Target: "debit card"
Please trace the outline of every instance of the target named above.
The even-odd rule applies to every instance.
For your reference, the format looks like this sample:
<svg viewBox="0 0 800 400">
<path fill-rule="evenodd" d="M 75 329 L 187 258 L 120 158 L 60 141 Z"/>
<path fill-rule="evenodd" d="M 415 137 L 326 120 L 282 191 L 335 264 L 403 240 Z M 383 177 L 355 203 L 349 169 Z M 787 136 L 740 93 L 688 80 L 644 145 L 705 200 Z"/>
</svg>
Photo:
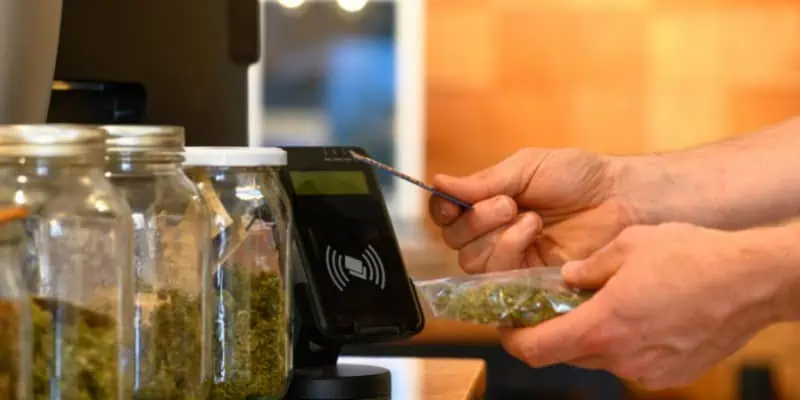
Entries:
<svg viewBox="0 0 800 400">
<path fill-rule="evenodd" d="M 388 172 L 417 186 L 433 194 L 456 204 L 466 209 L 471 209 L 472 205 L 465 201 L 444 193 L 437 189 L 421 181 L 401 172 L 396 170 L 392 167 L 368 157 L 359 154 L 353 151 L 349 151 L 350 155 L 355 159 Z"/>
</svg>

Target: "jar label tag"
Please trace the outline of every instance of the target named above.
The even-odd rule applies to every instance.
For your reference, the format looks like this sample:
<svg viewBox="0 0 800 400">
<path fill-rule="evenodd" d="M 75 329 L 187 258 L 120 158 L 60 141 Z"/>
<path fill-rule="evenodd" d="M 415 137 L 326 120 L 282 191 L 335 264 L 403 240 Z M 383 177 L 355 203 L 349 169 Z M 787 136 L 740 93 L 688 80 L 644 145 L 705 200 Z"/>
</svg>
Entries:
<svg viewBox="0 0 800 400">
<path fill-rule="evenodd" d="M 226 210 L 213 186 L 211 181 L 205 173 L 201 171 L 197 171 L 192 177 L 204 201 L 212 214 L 213 225 L 212 223 L 211 237 L 215 238 L 224 230 L 233 224 L 233 220 Z"/>
</svg>

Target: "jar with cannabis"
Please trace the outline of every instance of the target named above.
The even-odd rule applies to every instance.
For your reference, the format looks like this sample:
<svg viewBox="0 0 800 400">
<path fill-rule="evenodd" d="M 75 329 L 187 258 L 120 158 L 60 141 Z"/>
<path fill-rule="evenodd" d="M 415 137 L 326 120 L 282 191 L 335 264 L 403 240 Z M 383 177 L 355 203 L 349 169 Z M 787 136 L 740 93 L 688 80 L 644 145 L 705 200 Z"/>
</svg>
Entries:
<svg viewBox="0 0 800 400">
<path fill-rule="evenodd" d="M 291 219 L 290 208 L 279 182 L 278 170 L 286 163 L 286 153 L 278 148 L 188 147 L 186 153 L 186 172 L 199 188 L 215 219 L 213 231 L 213 258 L 216 263 L 213 282 L 214 314 L 212 349 L 213 380 L 212 395 L 213 399 L 282 398 L 285 392 L 291 367 L 290 313 L 291 305 L 288 251 L 291 239 Z"/>
<path fill-rule="evenodd" d="M 30 312 L 29 298 L 22 284 L 21 273 L 22 250 L 24 243 L 24 233 L 22 220 L 28 212 L 23 208 L 15 207 L 0 208 L 0 400 L 25 400 L 31 398 L 30 377 L 32 343 L 31 339 Z M 0 186 L 0 193 L 5 190 Z"/>
<path fill-rule="evenodd" d="M 143 400 L 204 399 L 209 397 L 211 368 L 210 359 L 211 316 L 210 299 L 210 215 L 195 186 L 182 171 L 185 134 L 183 128 L 174 126 L 111 125 L 101 127 L 108 132 L 107 175 L 131 206 L 134 226 L 134 346 L 132 360 L 134 398 Z"/>
<path fill-rule="evenodd" d="M 106 134 L 102 130 L 85 126 L 29 125 L 0 126 L 0 181 L 12 188 L 0 191 L 0 207 L 12 206 L 26 209 L 28 213 L 23 219 L 24 244 L 22 272 L 26 290 L 31 295 L 32 341 L 32 366 L 30 373 L 33 399 L 130 399 L 130 377 L 128 359 L 131 347 L 132 221 L 129 206 L 104 176 Z"/>
</svg>

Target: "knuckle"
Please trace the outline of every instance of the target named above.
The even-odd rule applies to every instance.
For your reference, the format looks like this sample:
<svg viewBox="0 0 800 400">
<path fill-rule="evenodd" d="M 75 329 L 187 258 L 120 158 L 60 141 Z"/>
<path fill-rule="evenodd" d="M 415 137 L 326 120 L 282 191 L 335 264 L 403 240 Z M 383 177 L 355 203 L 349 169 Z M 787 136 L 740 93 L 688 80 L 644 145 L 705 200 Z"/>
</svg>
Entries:
<svg viewBox="0 0 800 400">
<path fill-rule="evenodd" d="M 616 307 L 611 307 L 609 311 L 604 312 L 600 319 L 602 322 L 588 328 L 581 338 L 581 342 L 583 345 L 583 351 L 592 354 L 602 354 L 607 356 L 611 356 L 627 353 L 636 341 L 636 332 L 627 324 L 623 323 L 618 315 Z"/>
<path fill-rule="evenodd" d="M 446 246 L 450 247 L 452 249 L 457 250 L 461 247 L 456 239 L 461 235 L 457 229 L 451 228 L 445 228 L 442 232 L 442 239 Z"/>
<path fill-rule="evenodd" d="M 515 358 L 532 368 L 538 367 L 542 365 L 542 354 L 539 341 L 531 337 L 524 338 L 517 336 L 518 337 L 504 339 L 501 343 L 507 352 Z"/>
<path fill-rule="evenodd" d="M 531 147 L 527 147 L 516 151 L 512 158 L 527 160 L 533 157 L 537 157 L 541 154 L 541 150 L 536 148 Z"/>
<path fill-rule="evenodd" d="M 622 232 L 621 237 L 631 239 L 638 237 L 643 234 L 647 232 L 649 227 L 639 225 L 635 225 L 627 228 Z"/>
<path fill-rule="evenodd" d="M 640 226 L 636 225 L 627 228 L 620 233 L 618 237 L 614 242 L 617 245 L 622 248 L 627 248 L 645 238 L 651 231 L 650 227 L 644 226 Z"/>
<path fill-rule="evenodd" d="M 630 361 L 620 359 L 612 362 L 610 367 L 609 372 L 618 377 L 631 380 L 637 380 L 641 377 L 641 373 L 640 368 Z"/>
<path fill-rule="evenodd" d="M 485 262 L 478 257 L 474 255 L 469 252 L 463 251 L 458 252 L 458 262 L 461 269 L 468 273 L 479 273 L 484 271 L 486 267 Z"/>
<path fill-rule="evenodd" d="M 636 234 L 636 230 L 631 228 L 623 230 L 612 244 L 618 247 L 622 247 L 628 245 L 632 241 Z"/>
<path fill-rule="evenodd" d="M 636 381 L 638 385 L 647 390 L 662 390 L 690 384 L 691 380 L 687 378 L 684 374 L 676 373 L 673 369 L 667 368 L 665 369 L 662 364 L 655 363 L 653 360 L 649 360 L 640 357 L 640 358 L 628 360 L 621 360 L 614 364 L 612 368 L 608 371 L 621 378 Z"/>
<path fill-rule="evenodd" d="M 611 355 L 623 353 L 631 341 L 624 333 L 618 330 L 608 329 L 599 326 L 598 328 L 589 333 L 582 339 L 583 345 L 583 351 L 589 354 L 600 354 Z"/>
<path fill-rule="evenodd" d="M 614 337 L 604 330 L 593 330 L 582 338 L 582 346 L 584 351 L 588 353 L 606 353 L 609 349 L 610 345 L 615 341 Z"/>
<path fill-rule="evenodd" d="M 619 253 L 623 253 L 631 248 L 635 244 L 634 240 L 624 233 L 623 235 L 621 235 L 608 245 L 608 249 L 611 254 Z"/>
<path fill-rule="evenodd" d="M 686 385 L 692 382 L 688 380 L 676 379 L 671 379 L 667 377 L 663 377 L 647 378 L 639 378 L 639 382 L 640 386 L 646 390 L 651 391 L 657 391 L 669 389 Z"/>
<path fill-rule="evenodd" d="M 588 157 L 592 157 L 592 154 L 584 150 L 577 148 L 567 148 L 561 150 L 561 153 L 565 159 L 572 160 L 584 160 Z"/>
<path fill-rule="evenodd" d="M 520 350 L 520 354 L 521 360 L 529 366 L 533 368 L 539 367 L 545 364 L 544 363 L 542 357 L 542 352 L 538 342 L 539 341 L 533 340 L 525 344 Z"/>
<path fill-rule="evenodd" d="M 476 228 L 480 228 L 486 225 L 498 225 L 510 221 L 517 213 L 516 203 L 510 197 L 501 195 L 484 201 L 478 202 L 474 207 L 473 212 L 466 214 L 467 218 L 467 224 L 472 227 Z"/>
</svg>

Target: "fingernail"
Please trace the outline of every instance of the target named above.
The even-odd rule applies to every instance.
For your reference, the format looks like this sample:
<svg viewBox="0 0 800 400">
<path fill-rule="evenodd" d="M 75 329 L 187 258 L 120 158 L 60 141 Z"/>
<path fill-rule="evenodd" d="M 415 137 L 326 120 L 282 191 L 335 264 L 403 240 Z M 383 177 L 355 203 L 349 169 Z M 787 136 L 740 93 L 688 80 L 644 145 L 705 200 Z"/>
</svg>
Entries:
<svg viewBox="0 0 800 400">
<path fill-rule="evenodd" d="M 524 213 L 522 219 L 523 217 L 523 221 L 524 229 L 526 234 L 532 234 L 539 230 L 539 224 L 538 217 L 530 213 Z"/>
<path fill-rule="evenodd" d="M 441 205 L 440 210 L 440 215 L 444 218 L 448 219 L 456 217 L 458 214 L 458 209 L 453 205 L 449 203 L 445 203 Z"/>
<path fill-rule="evenodd" d="M 495 203 L 494 208 L 495 212 L 504 218 L 510 218 L 514 213 L 514 208 L 512 202 L 512 200 L 508 198 L 502 197 Z"/>
</svg>

